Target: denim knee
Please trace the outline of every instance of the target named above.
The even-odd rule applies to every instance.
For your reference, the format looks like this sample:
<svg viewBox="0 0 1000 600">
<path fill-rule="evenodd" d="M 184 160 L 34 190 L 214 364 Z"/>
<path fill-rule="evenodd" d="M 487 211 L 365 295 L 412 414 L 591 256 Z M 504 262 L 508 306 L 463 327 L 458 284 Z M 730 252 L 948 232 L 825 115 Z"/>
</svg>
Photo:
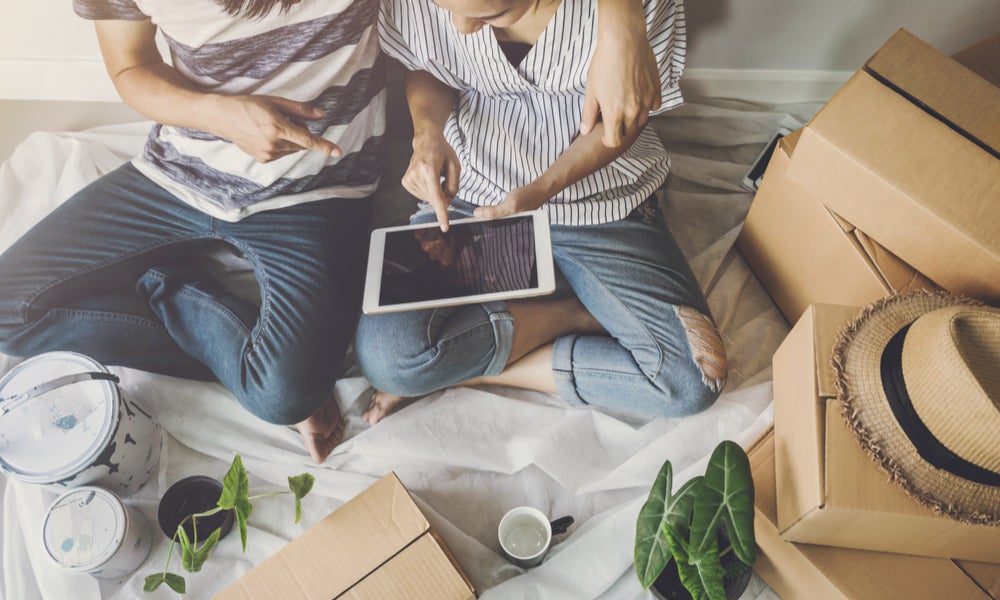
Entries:
<svg viewBox="0 0 1000 600">
<path fill-rule="evenodd" d="M 273 424 L 290 425 L 300 422 L 312 415 L 332 393 L 335 382 L 335 371 L 338 365 L 302 364 L 301 368 L 290 368 L 286 365 L 275 364 L 260 374 L 245 374 L 243 384 L 240 388 L 231 390 L 243 407 L 258 418 Z"/>
<path fill-rule="evenodd" d="M 658 412 L 656 416 L 674 417 L 692 415 L 703 411 L 710 407 L 717 399 L 721 393 L 721 389 L 706 383 L 702 369 L 693 360 L 682 365 L 675 365 L 661 373 L 654 384 L 657 389 L 667 391 L 661 396 L 660 401 L 652 405 L 662 407 L 662 412 Z"/>
<path fill-rule="evenodd" d="M 364 316 L 360 319 L 355 340 L 355 353 L 362 373 L 376 389 L 389 394 L 404 396 L 422 395 L 438 389 L 440 385 L 430 385 L 426 367 L 432 351 L 427 344 L 418 342 L 411 333 L 416 327 L 406 315 L 387 314 L 383 315 Z"/>
</svg>

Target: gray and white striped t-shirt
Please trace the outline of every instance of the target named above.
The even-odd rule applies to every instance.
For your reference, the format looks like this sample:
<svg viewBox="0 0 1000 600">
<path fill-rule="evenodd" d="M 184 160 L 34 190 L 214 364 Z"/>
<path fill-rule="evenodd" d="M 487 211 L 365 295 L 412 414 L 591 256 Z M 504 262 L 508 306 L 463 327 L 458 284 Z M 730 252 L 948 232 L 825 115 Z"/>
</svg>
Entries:
<svg viewBox="0 0 1000 600">
<path fill-rule="evenodd" d="M 175 68 L 202 91 L 233 95 L 244 94 L 273 95 L 313 104 L 327 112 L 325 118 L 305 123 L 309 130 L 337 143 L 343 150 L 342 158 L 332 158 L 316 151 L 301 151 L 262 165 L 231 143 L 203 131 L 157 124 L 153 127 L 143 152 L 132 163 L 155 182 L 205 213 L 233 222 L 253 213 L 331 197 L 354 198 L 369 196 L 377 187 L 382 161 L 385 91 L 384 60 L 378 48 L 376 26 L 379 0 L 303 0 L 284 12 L 276 8 L 262 18 L 234 18 L 213 0 L 74 0 L 74 11 L 86 19 L 151 19 L 165 39 Z"/>
<path fill-rule="evenodd" d="M 460 34 L 450 22 L 450 13 L 428 0 L 384 0 L 379 20 L 379 36 L 383 50 L 413 70 L 425 70 L 460 93 L 458 104 L 445 126 L 445 135 L 462 162 L 458 197 L 475 205 L 498 205 L 509 191 L 528 184 L 548 168 L 578 135 L 588 69 L 596 42 L 597 0 L 562 0 L 550 22 L 525 58 L 515 67 L 507 60 L 490 26 L 468 35 Z M 645 129 L 631 147 L 610 164 L 561 191 L 545 205 L 552 223 L 573 225 L 603 223 L 624 218 L 663 183 L 670 167 L 667 154 L 654 131 Z M 686 28 L 681 0 L 644 0 L 648 34 L 659 65 L 662 88 L 662 112 L 683 103 L 678 84 L 685 58 Z"/>
</svg>

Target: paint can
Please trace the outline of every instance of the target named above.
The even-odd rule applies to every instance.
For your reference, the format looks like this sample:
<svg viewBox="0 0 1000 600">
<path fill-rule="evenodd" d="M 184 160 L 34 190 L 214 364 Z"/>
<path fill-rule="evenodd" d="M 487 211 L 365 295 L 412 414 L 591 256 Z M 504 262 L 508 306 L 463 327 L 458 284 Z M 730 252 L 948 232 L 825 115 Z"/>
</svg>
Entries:
<svg viewBox="0 0 1000 600">
<path fill-rule="evenodd" d="M 88 484 L 101 486 L 123 496 L 131 494 L 147 480 L 155 468 L 160 454 L 161 436 L 160 426 L 151 412 L 121 393 L 116 377 L 101 364 L 84 355 L 70 352 L 50 352 L 33 357 L 17 365 L 0 380 L 0 471 L 16 480 L 45 486 L 58 492 Z"/>
<path fill-rule="evenodd" d="M 121 578 L 135 571 L 147 558 L 152 544 L 152 530 L 148 521 L 138 510 L 123 503 L 117 495 L 100 487 L 82 486 L 65 492 L 48 508 L 43 522 L 42 537 L 47 556 L 60 570 L 73 573 L 84 573 L 103 578 Z"/>
</svg>

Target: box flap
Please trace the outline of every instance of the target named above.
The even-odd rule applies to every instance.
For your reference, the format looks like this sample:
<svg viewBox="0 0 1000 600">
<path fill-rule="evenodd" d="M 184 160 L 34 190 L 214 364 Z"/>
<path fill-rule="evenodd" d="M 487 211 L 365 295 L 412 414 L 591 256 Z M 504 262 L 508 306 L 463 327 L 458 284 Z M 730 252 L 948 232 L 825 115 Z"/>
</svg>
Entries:
<svg viewBox="0 0 1000 600">
<path fill-rule="evenodd" d="M 955 131 L 972 140 L 996 158 L 1000 158 L 1000 89 L 905 30 L 899 30 L 866 63 L 865 70 L 936 117 L 949 124 Z"/>
<path fill-rule="evenodd" d="M 403 548 L 429 530 L 428 522 L 394 473 L 389 473 L 306 531 L 275 554 L 260 563 L 217 595 L 216 599 L 287 597 L 330 600 L 342 593 L 388 560 Z"/>
<path fill-rule="evenodd" d="M 873 268 L 877 270 L 893 293 L 900 294 L 915 290 L 938 291 L 942 289 L 902 260 L 859 230 L 854 230 L 853 234 L 859 245 L 871 262 Z"/>
<path fill-rule="evenodd" d="M 989 593 L 994 600 L 1000 600 L 1000 564 L 994 564 L 964 561 L 956 561 L 957 565 L 984 590 Z"/>
<path fill-rule="evenodd" d="M 338 598 L 338 600 L 379 600 L 392 599 L 421 600 L 473 600 L 475 596 L 472 587 L 460 572 L 455 569 L 445 549 L 432 534 L 428 533 L 423 535 L 379 568 L 375 576 L 366 577 Z"/>
<path fill-rule="evenodd" d="M 794 150 L 802 133 L 802 128 L 800 128 L 780 138 L 778 143 L 780 147 L 787 156 L 791 156 L 794 154 Z"/>
<path fill-rule="evenodd" d="M 778 529 L 783 531 L 808 514 L 824 505 L 824 425 L 827 400 L 835 395 L 832 371 L 829 364 L 832 347 L 841 325 L 857 314 L 858 308 L 849 306 L 814 304 L 807 309 L 774 354 L 772 361 L 775 429 L 776 481 L 782 492 L 778 497 Z"/>
</svg>

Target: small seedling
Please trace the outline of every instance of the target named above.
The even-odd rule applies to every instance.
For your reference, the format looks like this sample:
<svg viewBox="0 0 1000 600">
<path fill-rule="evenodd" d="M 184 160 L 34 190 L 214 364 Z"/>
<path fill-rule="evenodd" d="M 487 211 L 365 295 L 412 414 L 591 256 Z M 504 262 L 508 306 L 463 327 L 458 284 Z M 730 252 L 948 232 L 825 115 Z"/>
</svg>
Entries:
<svg viewBox="0 0 1000 600">
<path fill-rule="evenodd" d="M 150 593 L 164 583 L 179 594 L 186 594 L 186 582 L 182 576 L 169 572 L 169 568 L 175 543 L 179 543 L 182 551 L 181 566 L 188 572 L 199 572 L 219 540 L 222 528 L 215 529 L 200 546 L 197 536 L 197 519 L 207 517 L 228 510 L 234 511 L 240 534 L 243 552 L 245 552 L 247 540 L 247 520 L 253 508 L 252 501 L 264 497 L 285 494 L 294 494 L 295 502 L 295 524 L 301 519 L 301 499 L 311 491 L 314 483 L 314 476 L 308 473 L 288 478 L 289 490 L 271 492 L 250 496 L 248 477 L 240 455 L 236 454 L 223 482 L 223 489 L 216 507 L 203 512 L 190 515 L 179 523 L 168 550 L 166 565 L 163 571 L 146 577 L 143 590 Z M 194 526 L 194 540 L 190 539 L 183 525 L 190 520 Z"/>
</svg>

